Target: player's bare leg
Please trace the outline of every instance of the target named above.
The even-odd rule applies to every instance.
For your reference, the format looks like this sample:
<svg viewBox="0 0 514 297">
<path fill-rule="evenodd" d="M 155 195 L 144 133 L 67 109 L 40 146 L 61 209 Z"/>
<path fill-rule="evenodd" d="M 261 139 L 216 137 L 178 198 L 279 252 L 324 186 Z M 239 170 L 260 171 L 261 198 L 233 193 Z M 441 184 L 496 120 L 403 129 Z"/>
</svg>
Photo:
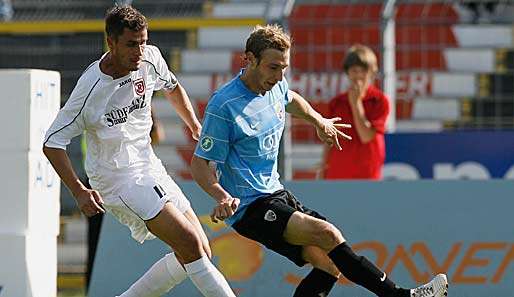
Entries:
<svg viewBox="0 0 514 297">
<path fill-rule="evenodd" d="M 187 278 L 187 274 L 184 267 L 184 261 L 181 256 L 175 253 L 171 253 L 166 255 L 158 261 L 135 282 L 131 286 L 127 291 L 123 293 L 120 297 L 161 296 L 167 292 Z M 197 217 L 192 209 L 190 208 L 183 214 L 195 228 L 200 236 L 202 244 L 203 250 L 208 257 L 211 258 L 211 251 L 207 237 Z"/>
<path fill-rule="evenodd" d="M 204 245 L 202 241 L 202 237 L 195 226 L 189 220 L 186 216 L 179 212 L 179 210 L 170 203 L 167 203 L 159 214 L 153 219 L 146 222 L 147 226 L 151 232 L 166 243 L 183 259 L 186 272 L 196 286 L 204 296 L 214 297 L 223 296 L 235 296 L 222 274 L 216 268 L 210 261 L 204 250 Z"/>
<path fill-rule="evenodd" d="M 158 261 L 120 297 L 141 297 L 160 296 L 169 291 L 188 276 L 204 296 L 220 297 L 235 296 L 225 279 L 212 264 L 209 259 L 211 253 L 207 238 L 194 212 L 190 209 L 183 214 L 178 211 L 171 203 L 167 203 L 156 217 L 146 222 L 147 227 L 151 232 L 170 246 L 176 252 L 167 255 Z"/>
<path fill-rule="evenodd" d="M 184 212 L 184 215 L 195 228 L 201 240 L 203 249 L 206 254 L 209 258 L 212 258 L 212 252 L 210 246 L 209 241 L 201 224 L 197 216 L 191 208 Z"/>
</svg>

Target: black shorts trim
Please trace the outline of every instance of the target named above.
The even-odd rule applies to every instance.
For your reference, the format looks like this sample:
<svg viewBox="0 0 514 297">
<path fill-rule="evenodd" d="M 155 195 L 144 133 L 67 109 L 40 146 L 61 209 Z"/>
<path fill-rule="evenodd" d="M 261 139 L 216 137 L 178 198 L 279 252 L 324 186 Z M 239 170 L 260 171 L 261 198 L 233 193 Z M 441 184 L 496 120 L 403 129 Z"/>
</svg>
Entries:
<svg viewBox="0 0 514 297">
<path fill-rule="evenodd" d="M 258 199 L 251 203 L 247 208 L 243 216 L 237 221 L 232 226 L 239 234 L 246 237 L 261 243 L 272 250 L 287 258 L 299 266 L 304 266 L 307 262 L 303 259 L 302 254 L 303 247 L 286 242 L 283 236 L 289 220 L 291 216 L 296 210 L 322 220 L 326 220 L 326 218 L 317 212 L 303 206 L 289 190 L 280 190 L 271 194 Z"/>
</svg>

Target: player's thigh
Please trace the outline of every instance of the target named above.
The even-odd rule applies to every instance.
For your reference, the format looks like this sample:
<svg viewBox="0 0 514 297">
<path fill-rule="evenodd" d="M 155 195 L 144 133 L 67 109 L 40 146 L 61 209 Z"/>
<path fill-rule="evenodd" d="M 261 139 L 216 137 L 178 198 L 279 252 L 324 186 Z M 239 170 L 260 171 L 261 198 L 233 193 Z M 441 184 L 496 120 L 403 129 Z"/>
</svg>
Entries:
<svg viewBox="0 0 514 297">
<path fill-rule="evenodd" d="M 191 222 L 187 219 L 185 215 L 178 210 L 172 203 L 166 203 L 159 214 L 151 220 L 146 221 L 146 225 L 151 232 L 167 244 L 183 257 L 185 261 L 194 260 L 194 258 L 199 258 L 203 252 L 202 242 L 197 230 Z"/>
<path fill-rule="evenodd" d="M 196 214 L 190 207 L 189 209 L 184 212 L 184 215 L 194 227 L 200 237 L 202 243 L 203 249 L 209 258 L 211 258 L 212 254 L 210 246 L 209 241 L 201 224 Z"/>
<path fill-rule="evenodd" d="M 305 246 L 308 245 L 316 245 L 319 240 L 319 232 L 323 227 L 324 221 L 305 214 L 298 211 L 295 211 L 290 217 L 287 223 L 286 228 L 283 235 L 287 242 L 292 244 Z"/>
<path fill-rule="evenodd" d="M 331 224 L 325 221 L 303 213 L 296 210 L 290 217 L 284 232 L 284 237 L 286 241 L 294 245 L 309 246 L 316 246 L 320 247 L 326 251 L 330 250 L 338 244 L 344 242 L 344 239 L 340 231 Z"/>
<path fill-rule="evenodd" d="M 339 277 L 341 273 L 332 261 L 328 256 L 326 252 L 320 248 L 316 246 L 304 246 L 302 252 L 302 256 L 305 261 L 309 263 L 314 267 L 324 271 L 336 277 Z"/>
</svg>

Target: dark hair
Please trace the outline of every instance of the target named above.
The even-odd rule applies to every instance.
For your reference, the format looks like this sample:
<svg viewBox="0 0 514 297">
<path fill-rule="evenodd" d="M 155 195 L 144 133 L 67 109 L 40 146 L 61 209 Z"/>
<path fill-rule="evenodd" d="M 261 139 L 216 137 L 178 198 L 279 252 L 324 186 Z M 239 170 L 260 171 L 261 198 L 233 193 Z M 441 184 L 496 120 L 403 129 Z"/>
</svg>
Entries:
<svg viewBox="0 0 514 297">
<path fill-rule="evenodd" d="M 123 34 L 124 28 L 127 28 L 133 31 L 137 32 L 147 28 L 148 24 L 146 18 L 139 11 L 132 7 L 128 5 L 122 6 L 115 6 L 108 10 L 106 14 L 105 21 L 105 30 L 108 36 L 116 40 L 119 36 Z"/>
<path fill-rule="evenodd" d="M 346 73 L 353 66 L 361 66 L 367 70 L 371 70 L 371 72 L 376 73 L 378 70 L 377 60 L 376 56 L 372 50 L 368 47 L 360 44 L 356 44 L 351 47 L 348 52 L 344 60 L 343 64 L 343 68 Z"/>
<path fill-rule="evenodd" d="M 265 26 L 257 25 L 251 33 L 246 42 L 246 46 L 245 53 L 251 52 L 260 62 L 261 54 L 265 49 L 275 49 L 283 52 L 291 47 L 291 38 L 283 30 L 280 26 L 276 25 L 267 25 Z"/>
</svg>

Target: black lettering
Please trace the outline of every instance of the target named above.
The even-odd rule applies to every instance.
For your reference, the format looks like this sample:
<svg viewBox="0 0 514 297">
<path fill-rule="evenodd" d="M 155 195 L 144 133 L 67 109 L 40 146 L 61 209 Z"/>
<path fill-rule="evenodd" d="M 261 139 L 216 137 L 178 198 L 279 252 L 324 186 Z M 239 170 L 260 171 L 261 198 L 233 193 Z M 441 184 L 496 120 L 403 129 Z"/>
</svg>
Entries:
<svg viewBox="0 0 514 297">
<path fill-rule="evenodd" d="M 161 191 L 158 186 L 154 186 L 153 188 L 159 197 L 160 198 L 162 198 L 164 195 Z"/>
<path fill-rule="evenodd" d="M 107 126 L 111 127 L 118 124 L 126 122 L 129 114 L 138 109 L 141 109 L 147 106 L 145 98 L 145 94 L 139 97 L 132 100 L 131 104 L 120 109 L 114 109 L 108 113 L 105 114 Z"/>
<path fill-rule="evenodd" d="M 130 78 L 126 80 L 120 83 L 119 82 L 119 87 L 121 87 L 127 84 L 127 83 L 131 82 L 131 78 Z"/>
<path fill-rule="evenodd" d="M 140 100 L 142 100 L 141 104 L 140 104 L 139 108 L 144 108 L 146 105 L 145 96 L 144 94 L 141 98 L 140 96 Z"/>
<path fill-rule="evenodd" d="M 106 116 L 107 126 L 110 127 L 114 126 L 114 122 L 112 118 L 111 118 L 109 114 L 104 115 Z"/>
<path fill-rule="evenodd" d="M 130 106 L 129 111 L 129 113 L 131 113 L 135 110 L 139 108 L 138 104 L 134 104 L 134 103 Z"/>
<path fill-rule="evenodd" d="M 122 110 L 117 109 L 113 111 L 113 112 L 115 116 L 112 117 L 115 119 L 116 119 L 120 118 L 124 116 L 124 114 Z"/>
</svg>

